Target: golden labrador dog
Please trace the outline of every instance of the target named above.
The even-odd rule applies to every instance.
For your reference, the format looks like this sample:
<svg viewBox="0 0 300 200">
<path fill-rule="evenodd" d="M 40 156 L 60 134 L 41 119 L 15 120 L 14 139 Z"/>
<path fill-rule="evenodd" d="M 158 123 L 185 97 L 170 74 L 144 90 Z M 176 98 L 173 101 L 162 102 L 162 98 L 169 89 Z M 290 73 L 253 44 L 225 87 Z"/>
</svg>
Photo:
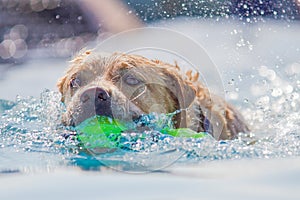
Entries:
<svg viewBox="0 0 300 200">
<path fill-rule="evenodd" d="M 137 119 L 143 114 L 156 113 L 172 113 L 177 111 L 172 120 L 176 128 L 189 128 L 198 132 L 205 131 L 210 133 L 217 139 L 232 139 L 236 137 L 238 133 L 250 131 L 249 130 L 242 117 L 236 109 L 227 103 L 221 98 L 211 94 L 207 88 L 202 85 L 198 78 L 199 74 L 189 71 L 183 74 L 177 64 L 173 65 L 157 60 L 150 60 L 142 56 L 136 55 L 118 53 L 108 54 L 91 51 L 81 51 L 71 62 L 70 67 L 62 78 L 58 81 L 58 88 L 62 95 L 62 101 L 66 106 L 66 112 L 63 117 L 64 124 L 72 126 L 76 126 L 86 119 L 95 115 L 102 115 L 126 121 Z"/>
</svg>

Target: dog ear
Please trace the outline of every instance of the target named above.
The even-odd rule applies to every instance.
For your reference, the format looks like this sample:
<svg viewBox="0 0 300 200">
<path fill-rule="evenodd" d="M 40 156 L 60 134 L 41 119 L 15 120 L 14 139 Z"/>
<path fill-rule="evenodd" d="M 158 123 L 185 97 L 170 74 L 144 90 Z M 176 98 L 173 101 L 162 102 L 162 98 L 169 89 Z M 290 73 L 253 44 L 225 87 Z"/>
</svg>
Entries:
<svg viewBox="0 0 300 200">
<path fill-rule="evenodd" d="M 179 75 L 177 67 L 176 70 L 168 68 L 170 69 L 165 69 L 164 73 L 166 77 L 165 81 L 166 85 L 171 92 L 178 103 L 177 107 L 181 112 L 180 111 L 180 116 L 179 120 L 177 117 L 177 122 L 179 127 L 188 127 L 189 116 L 187 114 L 187 110 L 190 108 L 196 97 L 196 91 L 191 82 L 187 80 L 184 80 L 182 76 Z"/>
<path fill-rule="evenodd" d="M 78 65 L 79 67 L 79 65 L 86 56 L 90 55 L 92 50 L 88 50 L 84 48 L 85 49 L 80 50 L 73 58 L 70 62 L 71 63 L 71 67 L 66 71 L 66 75 L 59 79 L 57 83 L 57 86 L 59 91 L 62 95 L 61 101 L 64 102 L 65 98 L 64 94 L 64 90 L 65 84 L 68 78 L 68 74 L 70 74 L 74 73 L 74 69 L 73 71 L 74 66 Z"/>
<path fill-rule="evenodd" d="M 208 89 L 201 84 L 198 80 L 198 72 L 193 75 L 191 71 L 187 71 L 186 76 L 179 75 L 178 70 L 174 70 L 169 68 L 165 70 L 167 88 L 168 87 L 175 97 L 179 105 L 177 106 L 180 111 L 180 116 L 176 118 L 177 124 L 176 123 L 177 128 L 182 127 L 190 128 L 196 131 L 208 131 L 217 139 L 230 139 L 234 137 L 241 128 L 239 124 L 243 124 L 239 119 L 238 113 L 221 98 L 210 93 Z"/>
<path fill-rule="evenodd" d="M 61 99 L 62 102 L 64 102 L 64 86 L 67 79 L 67 76 L 63 76 L 65 77 L 60 78 L 57 83 L 57 85 L 58 89 L 62 96 Z"/>
<path fill-rule="evenodd" d="M 227 104 L 225 114 L 227 122 L 227 128 L 231 134 L 230 136 L 230 140 L 231 139 L 235 137 L 240 133 L 246 133 L 250 131 L 250 130 L 246 123 L 243 117 L 240 112 L 235 109 L 234 107 L 229 104 Z"/>
<path fill-rule="evenodd" d="M 215 139 L 220 140 L 225 140 L 232 139 L 236 138 L 239 133 L 246 133 L 250 131 L 242 116 L 234 107 L 229 104 L 222 98 L 213 94 L 208 97 L 206 94 L 206 98 L 201 98 L 201 94 L 197 92 L 198 104 L 202 112 L 202 113 L 209 122 L 210 132 Z"/>
</svg>

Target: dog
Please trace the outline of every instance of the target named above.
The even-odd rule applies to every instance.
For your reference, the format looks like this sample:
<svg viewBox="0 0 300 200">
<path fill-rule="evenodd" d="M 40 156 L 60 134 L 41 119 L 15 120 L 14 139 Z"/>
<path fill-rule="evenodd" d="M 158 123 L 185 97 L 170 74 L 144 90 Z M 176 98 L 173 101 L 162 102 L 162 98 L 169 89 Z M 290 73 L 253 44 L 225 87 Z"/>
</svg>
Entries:
<svg viewBox="0 0 300 200">
<path fill-rule="evenodd" d="M 66 105 L 66 111 L 63 115 L 62 120 L 65 125 L 72 126 L 76 126 L 86 119 L 95 115 L 101 115 L 125 121 L 131 121 L 137 119 L 143 114 L 156 113 L 172 113 L 177 112 L 172 119 L 176 128 L 189 128 L 198 132 L 208 131 L 214 138 L 220 140 L 235 139 L 240 132 L 247 133 L 249 129 L 240 113 L 231 105 L 221 98 L 210 93 L 208 89 L 198 80 L 200 73 L 194 73 L 190 70 L 183 74 L 180 68 L 176 63 L 173 65 L 157 60 L 151 60 L 141 56 L 122 53 L 114 53 L 110 54 L 97 52 L 92 50 L 83 50 L 76 55 L 70 62 L 70 66 L 66 73 L 58 82 L 57 86 L 62 96 L 61 101 Z"/>
</svg>

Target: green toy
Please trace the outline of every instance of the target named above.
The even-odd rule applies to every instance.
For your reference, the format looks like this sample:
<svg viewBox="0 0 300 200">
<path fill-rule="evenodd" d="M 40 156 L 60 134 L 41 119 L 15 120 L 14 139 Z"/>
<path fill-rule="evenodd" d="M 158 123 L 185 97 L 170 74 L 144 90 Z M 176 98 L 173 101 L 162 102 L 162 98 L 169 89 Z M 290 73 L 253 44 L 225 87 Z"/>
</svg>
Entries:
<svg viewBox="0 0 300 200">
<path fill-rule="evenodd" d="M 178 137 L 193 138 L 202 138 L 208 135 L 207 134 L 206 132 L 196 132 L 188 128 L 180 128 L 176 129 L 164 128 L 166 129 L 162 129 L 160 132 L 164 134 L 170 135 L 174 137 Z"/>
<path fill-rule="evenodd" d="M 90 118 L 89 118 L 74 128 L 80 133 L 77 136 L 78 139 L 84 147 L 89 148 L 101 147 L 106 148 L 115 148 L 121 146 L 120 141 L 123 132 L 132 130 L 134 131 L 138 124 L 131 122 L 133 123 L 125 123 L 120 121 L 116 119 L 112 119 L 108 117 L 104 116 L 95 116 Z M 175 129 L 168 125 L 156 131 L 162 132 L 160 133 L 168 135 L 175 137 L 196 138 L 202 138 L 208 135 L 206 132 L 199 132 L 199 133 L 187 128 L 181 128 Z"/>
<path fill-rule="evenodd" d="M 79 140 L 79 141 L 87 147 L 92 148 L 102 146 L 100 147 L 109 148 L 114 148 L 118 146 L 118 141 L 123 131 L 127 130 L 127 128 L 124 124 L 119 122 L 118 120 L 103 116 L 95 116 L 85 120 L 85 121 L 78 125 L 75 129 L 81 133 L 77 136 Z"/>
</svg>

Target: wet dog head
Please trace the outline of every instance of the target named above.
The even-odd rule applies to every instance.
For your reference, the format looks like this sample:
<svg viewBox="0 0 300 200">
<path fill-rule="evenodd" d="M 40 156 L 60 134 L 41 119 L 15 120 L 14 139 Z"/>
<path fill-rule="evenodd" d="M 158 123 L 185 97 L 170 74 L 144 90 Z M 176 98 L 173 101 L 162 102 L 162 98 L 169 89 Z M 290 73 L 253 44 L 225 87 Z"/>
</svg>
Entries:
<svg viewBox="0 0 300 200">
<path fill-rule="evenodd" d="M 173 118 L 173 122 L 176 128 L 182 127 L 191 129 L 199 132 L 204 131 L 211 133 L 217 139 L 232 139 L 240 132 L 247 132 L 249 130 L 242 117 L 234 107 L 228 104 L 221 98 L 210 94 L 208 89 L 204 87 L 198 79 L 198 73 L 193 74 L 189 71 L 185 74 L 181 73 L 178 65 L 172 65 L 156 60 L 150 60 L 141 56 L 117 53 L 111 54 L 105 54 L 96 52 L 87 51 L 79 53 L 71 62 L 71 65 L 66 74 L 58 83 L 58 88 L 62 95 L 62 102 L 65 103 L 67 110 L 63 117 L 63 122 L 67 125 L 76 126 L 88 118 L 97 115 L 101 115 L 106 116 L 124 121 L 131 121 L 138 118 L 143 114 L 156 113 L 170 113 L 180 110 Z"/>
<path fill-rule="evenodd" d="M 142 114 L 147 114 L 152 112 L 159 113 L 170 113 L 180 109 L 187 109 L 195 99 L 196 92 L 194 88 L 189 86 L 180 74 L 178 67 L 158 61 L 152 61 L 140 56 L 116 53 L 108 55 L 107 54 L 85 51 L 76 56 L 71 62 L 71 65 L 65 76 L 61 78 L 58 84 L 59 89 L 62 95 L 62 101 L 65 103 L 67 110 L 63 118 L 64 123 L 68 125 L 77 125 L 86 119 L 95 115 L 102 115 L 127 121 L 133 120 L 137 118 Z M 175 116 L 174 122 L 177 127 L 182 127 L 186 126 L 186 120 L 185 113 L 183 112 Z"/>
</svg>

